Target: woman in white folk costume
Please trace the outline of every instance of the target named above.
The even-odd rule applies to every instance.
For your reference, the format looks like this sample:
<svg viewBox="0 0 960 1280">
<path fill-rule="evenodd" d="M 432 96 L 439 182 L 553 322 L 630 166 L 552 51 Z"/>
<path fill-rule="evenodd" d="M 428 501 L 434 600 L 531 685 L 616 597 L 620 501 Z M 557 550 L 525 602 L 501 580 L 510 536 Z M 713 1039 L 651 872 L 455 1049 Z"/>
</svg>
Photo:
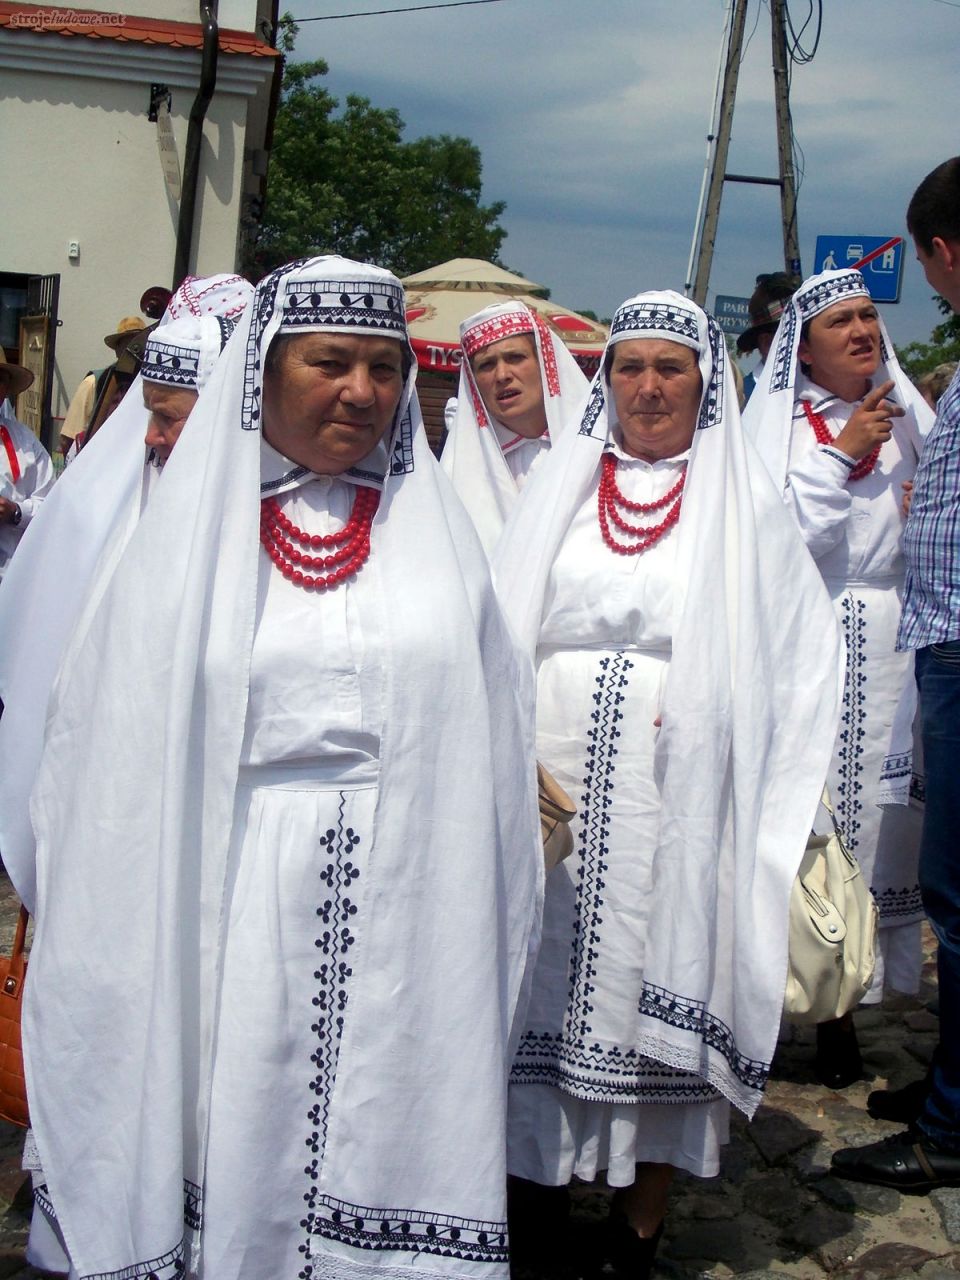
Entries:
<svg viewBox="0 0 960 1280">
<path fill-rule="evenodd" d="M 32 912 L 35 906 L 35 845 L 28 804 L 39 762 L 51 689 L 67 650 L 78 643 L 83 624 L 95 611 L 94 583 L 102 589 L 131 536 L 189 409 L 208 379 L 236 322 L 253 295 L 253 287 L 239 276 L 223 274 L 205 278 L 187 278 L 171 298 L 167 310 L 146 344 L 142 379 L 135 381 L 119 406 L 58 481 L 0 586 L 0 693 L 6 708 L 0 723 L 0 753 L 6 764 L 0 775 L 0 842 L 5 866 L 19 895 Z M 56 591 L 37 588 L 55 582 Z"/>
<path fill-rule="evenodd" d="M 860 863 L 880 912 L 878 966 L 866 1002 L 880 1002 L 885 987 L 908 993 L 918 991 L 922 959 L 920 929 L 923 914 L 917 877 L 921 812 L 908 802 L 913 765 L 913 720 L 916 703 L 912 654 L 895 652 L 904 569 L 901 546 L 903 485 L 911 481 L 933 414 L 901 370 L 883 324 L 859 271 L 828 271 L 807 279 L 787 303 L 768 359 L 744 416 L 745 429 L 754 441 L 825 580 L 846 640 L 846 679 L 841 723 L 827 781 L 846 842 Z M 851 1016 L 818 1027 L 816 1070 L 823 1084 L 842 1089 L 861 1077 L 862 1065 Z"/>
<path fill-rule="evenodd" d="M 504 1134 L 511 1023 L 538 923 L 543 862 L 535 797 L 531 671 L 506 634 L 480 545 L 424 438 L 399 280 L 381 269 L 334 257 L 296 263 L 265 278 L 198 402 L 56 696 L 32 809 L 37 830 L 37 933 L 24 1012 L 25 1056 L 37 1144 L 47 1183 L 37 1198 L 56 1218 L 77 1276 L 330 1279 L 408 1274 L 507 1280 Z"/>
<path fill-rule="evenodd" d="M 518 299 L 488 306 L 460 325 L 460 341 L 463 354 L 456 406 L 440 462 L 472 518 L 488 556 L 492 554 L 522 488 L 557 440 L 587 392 L 587 380 L 563 342 L 549 330 L 542 318 Z"/>
<path fill-rule="evenodd" d="M 538 665 L 538 755 L 578 804 L 575 853 L 547 878 L 543 941 L 511 1081 L 508 1157 L 522 1243 L 542 1250 L 563 1232 L 542 1214 L 564 1210 L 564 1188 L 573 1175 L 590 1180 L 602 1169 L 617 1192 L 606 1237 L 608 1274 L 642 1278 L 652 1264 L 673 1169 L 716 1175 L 731 1102 L 750 1116 L 759 1103 L 775 1047 L 786 980 L 786 924 L 790 889 L 810 830 L 836 729 L 841 679 L 838 628 L 821 581 L 762 466 L 744 440 L 723 338 L 713 319 L 676 292 L 641 293 L 619 307 L 582 423 L 559 444 L 528 487 L 504 535 L 494 567 L 503 609 Z"/>
</svg>

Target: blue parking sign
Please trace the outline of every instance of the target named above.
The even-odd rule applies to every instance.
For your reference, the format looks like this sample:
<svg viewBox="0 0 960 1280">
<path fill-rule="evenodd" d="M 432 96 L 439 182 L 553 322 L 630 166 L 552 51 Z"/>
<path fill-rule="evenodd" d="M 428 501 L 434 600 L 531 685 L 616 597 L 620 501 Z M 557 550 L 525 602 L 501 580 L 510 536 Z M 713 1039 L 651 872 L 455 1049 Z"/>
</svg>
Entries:
<svg viewBox="0 0 960 1280">
<path fill-rule="evenodd" d="M 895 303 L 899 301 L 902 275 L 904 242 L 901 236 L 881 237 L 859 236 L 817 236 L 814 272 L 857 267 L 862 273 L 874 302 Z"/>
</svg>

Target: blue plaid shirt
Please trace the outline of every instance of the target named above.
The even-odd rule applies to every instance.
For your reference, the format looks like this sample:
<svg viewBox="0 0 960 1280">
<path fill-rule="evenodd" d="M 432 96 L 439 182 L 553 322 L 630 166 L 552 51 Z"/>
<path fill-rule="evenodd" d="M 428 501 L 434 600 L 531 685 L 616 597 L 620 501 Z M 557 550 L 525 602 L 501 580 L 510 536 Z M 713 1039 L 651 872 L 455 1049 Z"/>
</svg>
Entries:
<svg viewBox="0 0 960 1280">
<path fill-rule="evenodd" d="M 910 512 L 904 531 L 903 545 L 907 568 L 903 608 L 897 644 L 899 650 L 911 650 L 960 638 L 960 369 L 939 401 L 935 424 L 924 443 L 915 479 Z"/>
</svg>

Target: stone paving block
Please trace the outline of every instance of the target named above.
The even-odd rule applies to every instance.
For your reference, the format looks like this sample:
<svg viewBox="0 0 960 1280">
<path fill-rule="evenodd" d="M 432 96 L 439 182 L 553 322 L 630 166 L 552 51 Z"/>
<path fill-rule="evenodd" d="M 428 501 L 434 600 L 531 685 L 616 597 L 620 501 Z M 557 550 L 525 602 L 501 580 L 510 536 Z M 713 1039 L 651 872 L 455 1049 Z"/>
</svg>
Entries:
<svg viewBox="0 0 960 1280">
<path fill-rule="evenodd" d="M 666 1256 L 676 1259 L 695 1260 L 709 1267 L 719 1262 L 735 1267 L 743 1261 L 746 1250 L 743 1227 L 739 1221 L 692 1222 L 685 1224 L 683 1231 L 671 1237 L 664 1251 Z"/>
<path fill-rule="evenodd" d="M 895 1189 L 843 1180 L 829 1175 L 810 1183 L 813 1190 L 835 1208 L 851 1213 L 858 1211 L 872 1215 L 887 1216 L 897 1212 L 901 1204 L 901 1195 Z"/>
<path fill-rule="evenodd" d="M 768 1165 L 774 1165 L 807 1146 L 817 1141 L 819 1133 L 788 1112 L 763 1107 L 756 1115 L 748 1132 L 750 1138 Z"/>
<path fill-rule="evenodd" d="M 814 1255 L 827 1272 L 833 1272 L 856 1256 L 862 1246 L 865 1231 L 851 1214 L 838 1211 L 826 1205 L 819 1205 L 806 1212 L 796 1214 L 783 1224 L 783 1239 L 796 1246 L 803 1254 Z"/>
<path fill-rule="evenodd" d="M 936 1208 L 946 1237 L 952 1243 L 960 1243 L 960 1188 L 942 1188 L 929 1193 L 929 1200 Z"/>
<path fill-rule="evenodd" d="M 916 1273 L 918 1280 L 954 1280 L 960 1270 L 960 1254 L 955 1253 L 950 1255 L 938 1257 L 934 1260 L 923 1265 Z"/>
<path fill-rule="evenodd" d="M 914 1275 L 919 1268 L 935 1256 L 928 1251 L 912 1245 L 891 1242 L 875 1246 L 856 1258 L 839 1273 L 846 1280 L 898 1280 L 902 1277 Z"/>
</svg>

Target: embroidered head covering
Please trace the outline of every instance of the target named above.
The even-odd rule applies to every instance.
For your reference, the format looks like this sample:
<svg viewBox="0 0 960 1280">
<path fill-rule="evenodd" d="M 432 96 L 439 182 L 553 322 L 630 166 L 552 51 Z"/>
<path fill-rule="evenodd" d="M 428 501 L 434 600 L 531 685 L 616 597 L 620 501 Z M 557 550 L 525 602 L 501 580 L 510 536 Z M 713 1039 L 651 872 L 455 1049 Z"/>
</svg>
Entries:
<svg viewBox="0 0 960 1280">
<path fill-rule="evenodd" d="M 146 344 L 140 372 L 145 381 L 200 391 L 206 383 L 237 321 L 221 316 L 206 314 L 199 317 L 187 315 L 175 320 L 152 333 Z"/>
<path fill-rule="evenodd" d="M 638 1053 L 704 1078 L 749 1115 L 759 1103 L 777 1041 L 786 972 L 786 922 L 790 889 L 814 818 L 836 733 L 842 679 L 838 625 L 819 574 L 756 454 L 744 438 L 725 343 L 715 320 L 675 292 L 649 292 L 632 297 L 620 307 L 578 431 L 567 433 L 531 479 L 503 534 L 493 565 L 499 598 L 520 642 L 536 655 L 551 576 L 578 513 L 596 513 L 603 452 L 613 437 L 617 416 L 604 369 L 607 354 L 619 342 L 650 337 L 675 341 L 696 351 L 704 387 L 689 457 L 680 518 L 668 537 L 675 539 L 675 618 L 653 763 L 660 799 L 659 839 L 651 854 L 656 871 L 648 904 L 650 919 L 665 923 L 646 937 Z M 646 580 L 643 554 L 625 584 L 642 603 Z"/>
<path fill-rule="evenodd" d="M 799 351 L 803 325 L 838 303 L 857 298 L 871 298 L 861 271 L 848 269 L 826 271 L 807 278 L 785 305 L 769 354 L 743 414 L 744 428 L 756 446 L 775 483 L 782 487 L 786 479 L 797 379 L 800 370 Z M 895 399 L 910 411 L 921 405 L 918 422 L 926 423 L 928 416 L 922 413 L 922 399 L 900 366 L 882 317 L 878 312 L 880 339 L 880 363 L 873 379 L 875 386 L 888 380 L 895 383 Z"/>
<path fill-rule="evenodd" d="M 253 286 L 240 275 L 220 273 L 209 277 L 187 277 L 169 299 L 166 309 L 166 320 L 175 320 L 188 316 L 199 318 L 205 315 L 212 315 L 235 321 L 241 316 L 253 295 Z"/>
<path fill-rule="evenodd" d="M 264 444 L 259 431 L 265 358 L 276 333 L 325 329 L 406 339 L 400 283 L 387 272 L 340 258 L 318 258 L 278 270 L 260 282 L 105 587 L 85 635 L 64 664 L 34 794 L 44 814 L 37 829 L 38 941 L 31 956 L 32 1002 L 24 1012 L 35 1129 L 52 1200 L 78 1274 L 180 1275 L 200 1269 L 197 1213 L 184 1215 L 184 1185 L 193 1206 L 201 1199 L 226 914 L 236 853 L 237 801 L 261 583 L 273 568 L 259 543 Z M 370 530 L 371 554 L 355 597 L 371 603 L 353 614 L 376 628 L 357 645 L 382 674 L 374 855 L 368 861 L 364 960 L 344 1032 L 322 1163 L 331 1192 L 311 1206 L 308 1236 L 316 1273 L 364 1272 L 360 1249 L 375 1249 L 383 1273 L 402 1273 L 413 1249 L 435 1269 L 507 1271 L 504 1135 L 510 1023 L 537 926 L 542 860 L 534 787 L 532 670 L 515 650 L 494 597 L 487 565 L 466 515 L 433 461 L 423 430 L 411 367 L 395 418 L 381 500 Z M 91 925 L 90 911 L 100 916 L 86 972 L 123 972 L 123 983 L 73 982 L 68 1005 L 61 966 Z M 91 1029 L 107 1019 L 120 1048 L 107 1054 Z M 345 593 L 313 598 L 317 609 L 351 607 Z M 320 687 L 310 697 L 319 718 L 337 691 Z M 92 1207 L 121 1202 L 125 1210 L 106 1221 Z M 360 1145 L 350 1120 L 361 1108 L 368 1119 Z M 462 1062 L 472 1056 L 471 1088 L 462 1088 Z M 448 1010 L 459 1004 L 471 1014 L 453 1026 Z M 470 1137 L 450 1151 L 451 1129 Z M 110 893 L 91 891 L 108 875 Z M 422 1050 L 432 1045 L 426 1079 Z"/>
<path fill-rule="evenodd" d="M 579 429 L 581 434 L 594 434 L 594 426 L 602 418 L 605 441 L 611 424 L 609 416 L 609 384 L 606 369 L 608 351 L 619 342 L 636 339 L 656 339 L 676 342 L 696 352 L 703 387 L 696 429 L 709 427 L 721 421 L 730 401 L 730 394 L 736 404 L 735 388 L 731 393 L 732 378 L 725 341 L 715 320 L 689 299 L 673 291 L 644 293 L 628 300 L 619 307 L 614 315 L 601 369 L 594 382 L 590 398 Z"/>
<path fill-rule="evenodd" d="M 413 471 L 412 440 L 420 412 L 416 392 L 416 361 L 407 333 L 403 288 L 398 278 L 383 268 L 331 255 L 298 261 L 273 272 L 257 285 L 246 339 L 246 361 L 239 418 L 243 430 L 260 430 L 264 362 L 272 341 L 279 334 L 328 332 L 358 336 L 380 336 L 398 340 L 406 349 L 408 360 L 406 386 L 397 410 L 392 437 L 387 446 L 391 475 Z M 385 467 L 379 462 L 385 448 L 382 441 L 373 454 L 345 472 L 344 476 L 376 485 L 383 481 Z M 297 479 L 307 471 L 300 467 Z"/>
<path fill-rule="evenodd" d="M 550 330 L 541 316 L 521 301 L 512 299 L 491 305 L 461 322 L 460 333 L 462 353 L 459 388 L 441 463 L 472 518 L 488 555 L 492 554 L 507 519 L 518 497 L 518 484 L 503 455 L 524 444 L 524 437 L 514 436 L 492 418 L 479 393 L 469 360 L 489 345 L 509 337 L 525 335 L 533 338 L 540 369 L 548 440 L 552 445 L 575 419 L 587 387 L 587 380 L 564 343 Z"/>
</svg>

